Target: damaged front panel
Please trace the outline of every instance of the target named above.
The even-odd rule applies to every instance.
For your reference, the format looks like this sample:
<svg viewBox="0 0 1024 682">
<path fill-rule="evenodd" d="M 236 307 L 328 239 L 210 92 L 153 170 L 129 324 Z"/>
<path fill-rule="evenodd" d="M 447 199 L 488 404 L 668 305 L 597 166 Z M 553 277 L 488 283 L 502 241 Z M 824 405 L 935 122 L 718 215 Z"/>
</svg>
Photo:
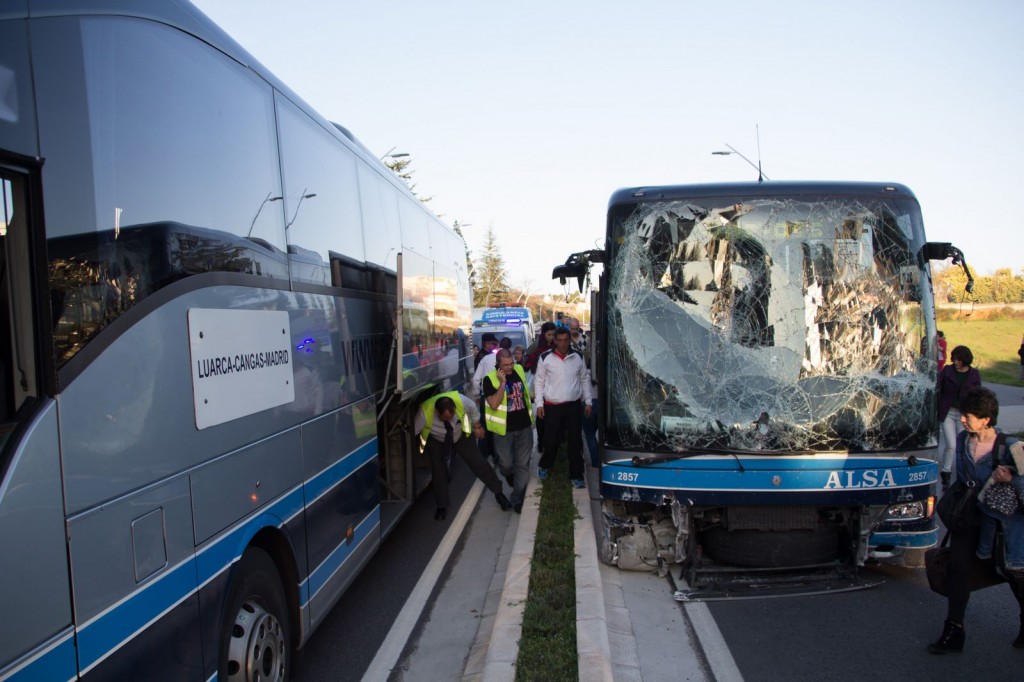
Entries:
<svg viewBox="0 0 1024 682">
<path fill-rule="evenodd" d="M 917 203 L 909 198 L 876 199 L 837 195 L 813 197 L 733 197 L 614 205 L 610 216 L 611 254 L 608 276 L 607 362 L 609 406 L 606 437 L 609 448 L 662 454 L 710 451 L 777 453 L 904 451 L 936 446 L 935 354 L 921 352 L 934 336 L 927 274 L 914 255 L 925 241 Z"/>
</svg>

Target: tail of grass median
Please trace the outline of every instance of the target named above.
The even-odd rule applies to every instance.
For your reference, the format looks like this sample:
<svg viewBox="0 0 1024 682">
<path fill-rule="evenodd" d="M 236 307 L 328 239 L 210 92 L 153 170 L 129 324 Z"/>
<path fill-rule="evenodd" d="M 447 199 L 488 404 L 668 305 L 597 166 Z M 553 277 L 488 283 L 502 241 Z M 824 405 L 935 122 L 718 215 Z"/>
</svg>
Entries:
<svg viewBox="0 0 1024 682">
<path fill-rule="evenodd" d="M 525 609 L 515 677 L 519 682 L 577 680 L 577 672 L 574 522 L 578 515 L 572 496 L 572 488 L 563 449 L 555 459 L 555 465 L 541 487 L 541 502 L 530 574 L 529 592 Z"/>
</svg>

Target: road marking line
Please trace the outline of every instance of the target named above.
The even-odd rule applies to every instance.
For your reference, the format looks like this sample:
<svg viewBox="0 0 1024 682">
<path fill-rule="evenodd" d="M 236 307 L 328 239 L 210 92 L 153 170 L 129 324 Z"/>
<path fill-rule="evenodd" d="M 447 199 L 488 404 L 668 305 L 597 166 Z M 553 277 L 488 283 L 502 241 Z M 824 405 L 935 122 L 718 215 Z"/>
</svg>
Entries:
<svg viewBox="0 0 1024 682">
<path fill-rule="evenodd" d="M 471 488 L 452 523 L 394 622 L 389 632 L 363 677 L 366 680 L 383 680 L 388 679 L 398 662 L 400 657 L 447 562 L 484 489 L 483 483 L 478 479 Z"/>
</svg>

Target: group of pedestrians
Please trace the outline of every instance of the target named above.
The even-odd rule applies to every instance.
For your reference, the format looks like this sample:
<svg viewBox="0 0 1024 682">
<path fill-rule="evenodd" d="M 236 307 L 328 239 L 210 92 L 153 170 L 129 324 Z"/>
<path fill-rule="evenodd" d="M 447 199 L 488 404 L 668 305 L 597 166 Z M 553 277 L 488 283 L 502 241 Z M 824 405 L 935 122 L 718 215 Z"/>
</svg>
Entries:
<svg viewBox="0 0 1024 682">
<path fill-rule="evenodd" d="M 447 518 L 452 457 L 456 453 L 495 496 L 501 509 L 522 512 L 534 446 L 533 428 L 537 428 L 538 478 L 546 480 L 562 442 L 566 441 L 570 480 L 576 488 L 585 488 L 582 449 L 584 431 L 596 462 L 596 416 L 592 413 L 594 393 L 585 354 L 586 340 L 575 317 L 555 322 L 545 322 L 531 348 L 511 347 L 511 343 L 490 333 L 482 335 L 480 352 L 475 357 L 476 369 L 466 395 L 453 390 L 424 400 L 414 419 L 414 431 L 418 433 L 432 471 L 437 521 Z M 506 498 L 502 484 L 487 458 L 493 454 L 511 493 Z"/>
<path fill-rule="evenodd" d="M 940 367 L 938 378 L 938 417 L 941 423 L 940 476 L 944 494 L 959 494 L 958 486 L 983 490 L 993 484 L 1008 484 L 1017 500 L 1016 512 L 1007 513 L 1007 508 L 997 509 L 979 494 L 974 519 L 966 528 L 950 528 L 944 541 L 949 545 L 947 611 L 942 632 L 937 640 L 928 645 L 928 650 L 935 654 L 963 651 L 966 639 L 964 620 L 972 586 L 972 577 L 983 571 L 997 570 L 1008 583 L 1018 604 L 1020 630 L 1011 646 L 1024 649 L 1024 474 L 1016 464 L 1024 458 L 1024 443 L 1011 436 L 1003 436 L 997 428 L 999 409 L 998 399 L 994 392 L 981 386 L 981 373 L 972 366 L 974 358 L 970 348 L 959 344 L 949 353 L 950 364 Z M 1019 353 L 1022 365 L 1021 378 L 1024 379 L 1024 338 Z"/>
</svg>

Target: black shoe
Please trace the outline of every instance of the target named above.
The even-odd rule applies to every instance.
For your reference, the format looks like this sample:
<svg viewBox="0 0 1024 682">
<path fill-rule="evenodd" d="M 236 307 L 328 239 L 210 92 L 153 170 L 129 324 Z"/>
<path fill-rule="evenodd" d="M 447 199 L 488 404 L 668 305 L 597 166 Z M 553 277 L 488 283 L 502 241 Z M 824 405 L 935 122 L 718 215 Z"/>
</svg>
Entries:
<svg viewBox="0 0 1024 682">
<path fill-rule="evenodd" d="M 447 512 L 446 508 L 442 507 L 438 507 L 435 512 L 434 519 L 437 520 L 445 520 L 447 516 Z"/>
<path fill-rule="evenodd" d="M 514 478 L 512 473 L 511 473 L 504 475 L 504 478 L 507 483 L 510 487 L 514 487 Z"/>
<path fill-rule="evenodd" d="M 503 511 L 508 511 L 512 505 L 508 499 L 503 493 L 500 492 L 495 494 L 495 498 L 502 510 Z"/>
<path fill-rule="evenodd" d="M 940 477 L 942 490 L 945 490 L 949 488 L 951 477 L 951 472 L 940 472 Z"/>
<path fill-rule="evenodd" d="M 520 501 L 520 503 L 516 503 L 513 507 L 514 512 L 517 514 L 521 514 L 523 505 Z M 1017 643 L 1015 642 L 1014 646 L 1017 646 Z M 1018 638 L 1019 641 L 1022 638 Z M 1021 636 L 1024 637 L 1024 635 Z M 1024 644 L 1021 645 L 1024 646 Z"/>
<path fill-rule="evenodd" d="M 944 623 L 944 629 L 939 639 L 935 642 L 928 645 L 928 651 L 934 654 L 944 654 L 948 652 L 962 652 L 964 647 L 965 639 L 965 631 L 963 625 L 947 620 Z"/>
</svg>

